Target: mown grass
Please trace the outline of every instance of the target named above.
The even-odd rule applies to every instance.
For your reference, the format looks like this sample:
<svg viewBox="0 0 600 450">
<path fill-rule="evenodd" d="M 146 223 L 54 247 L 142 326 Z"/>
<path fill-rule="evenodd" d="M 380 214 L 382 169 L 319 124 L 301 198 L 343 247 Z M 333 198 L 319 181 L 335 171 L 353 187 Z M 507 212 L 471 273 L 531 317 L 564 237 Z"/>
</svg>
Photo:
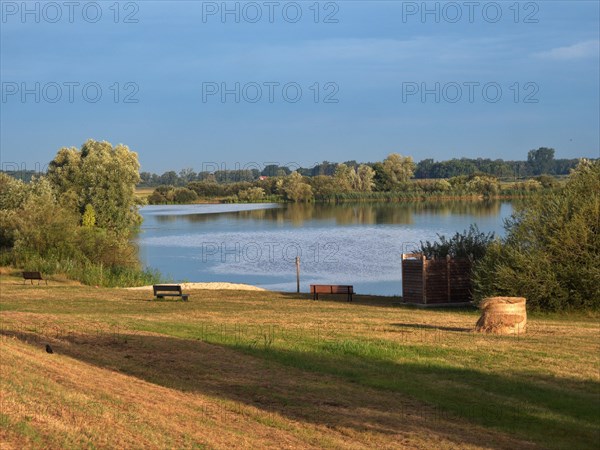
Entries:
<svg viewBox="0 0 600 450">
<path fill-rule="evenodd" d="M 48 340 L 59 354 L 104 370 L 115 371 L 193 398 L 204 396 L 238 405 L 238 412 L 256 407 L 265 414 L 252 413 L 249 423 L 277 431 L 279 439 L 291 439 L 302 446 L 344 447 L 348 445 L 389 447 L 596 448 L 600 438 L 600 329 L 597 315 L 530 315 L 528 334 L 516 337 L 484 336 L 471 331 L 479 314 L 473 310 L 421 310 L 377 304 L 377 299 L 358 297 L 357 302 L 311 301 L 305 296 L 273 293 L 230 291 L 194 291 L 189 302 L 154 302 L 150 292 L 54 285 L 49 287 L 19 286 L 14 278 L 3 277 L 0 294 L 3 346 L 9 337 L 39 347 Z M 27 422 L 17 413 L 0 418 L 1 426 L 31 443 L 47 443 L 49 439 L 37 422 Z M 16 388 L 3 370 L 3 391 L 28 399 L 31 393 L 27 387 Z M 199 439 L 191 433 L 186 438 L 170 436 L 171 444 L 190 446 Z M 233 428 L 230 418 L 216 423 L 228 437 Z M 202 445 L 219 446 L 223 443 L 210 433 Z M 188 407 L 174 405 L 172 413 L 185 416 Z M 99 439 L 103 434 L 97 430 L 90 439 Z M 110 389 L 102 395 L 114 398 Z M 265 447 L 271 441 L 264 436 Z M 107 405 L 104 414 L 111 414 Z"/>
</svg>

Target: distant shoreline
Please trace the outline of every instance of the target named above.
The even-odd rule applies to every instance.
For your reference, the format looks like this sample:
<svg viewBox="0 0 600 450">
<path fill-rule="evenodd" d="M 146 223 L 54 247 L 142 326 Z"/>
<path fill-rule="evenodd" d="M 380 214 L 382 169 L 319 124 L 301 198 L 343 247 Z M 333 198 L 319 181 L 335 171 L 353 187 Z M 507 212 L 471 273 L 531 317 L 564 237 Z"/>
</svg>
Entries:
<svg viewBox="0 0 600 450">
<path fill-rule="evenodd" d="M 270 199 L 263 201 L 233 201 L 223 198 L 202 199 L 192 202 L 180 203 L 172 202 L 152 204 L 149 203 L 143 206 L 194 205 L 212 205 L 235 204 L 298 204 L 327 204 L 350 203 L 406 203 L 429 202 L 451 202 L 455 201 L 474 202 L 512 200 L 517 200 L 529 197 L 529 194 L 510 195 L 505 193 L 504 195 L 487 196 L 481 195 L 456 195 L 430 196 L 424 195 L 414 196 L 407 196 L 399 195 L 398 197 L 378 198 L 369 197 L 359 198 L 315 199 L 309 202 L 295 202 L 284 200 L 276 200 Z"/>
</svg>

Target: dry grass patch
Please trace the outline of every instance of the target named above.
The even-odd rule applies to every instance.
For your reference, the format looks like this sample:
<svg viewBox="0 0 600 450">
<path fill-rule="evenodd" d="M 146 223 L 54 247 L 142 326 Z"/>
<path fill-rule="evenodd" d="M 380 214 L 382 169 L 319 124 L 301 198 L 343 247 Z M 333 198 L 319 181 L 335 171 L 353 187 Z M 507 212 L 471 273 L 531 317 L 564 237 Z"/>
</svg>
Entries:
<svg viewBox="0 0 600 450">
<path fill-rule="evenodd" d="M 600 400 L 598 323 L 595 317 L 532 316 L 526 336 L 483 336 L 472 331 L 479 314 L 475 311 L 433 311 L 374 305 L 368 302 L 309 301 L 307 296 L 247 291 L 192 291 L 190 301 L 151 301 L 151 294 L 138 291 L 65 286 L 35 287 L 6 283 L 0 285 L 2 352 L 13 356 L 2 358 L 2 398 L 14 405 L 0 427 L 7 443 L 55 446 L 58 441 L 84 447 L 93 442 L 130 446 L 137 433 L 148 437 L 144 445 L 164 447 L 249 447 L 460 448 L 591 447 L 599 435 L 598 416 L 592 407 Z M 77 418 L 52 428 L 45 425 L 61 415 L 48 408 L 51 418 L 27 419 L 39 398 L 50 399 L 48 404 L 67 405 Z M 98 424 L 88 435 L 76 440 L 89 421 Z M 123 415 L 116 437 L 108 429 Z M 42 349 L 48 341 L 56 352 L 48 356 Z M 97 409 L 83 407 L 89 395 Z M 146 430 L 157 422 L 156 430 Z"/>
<path fill-rule="evenodd" d="M 477 448 L 479 442 L 492 442 L 497 449 L 525 444 L 471 425 L 462 421 L 456 422 L 440 416 L 437 410 L 399 395 L 391 395 L 345 383 L 328 376 L 318 376 L 282 367 L 217 346 L 156 335 L 136 334 L 120 341 L 112 337 L 78 335 L 63 339 L 24 333 L 17 335 L 5 331 L 2 341 L 3 411 L 7 418 L 7 437 L 18 446 L 83 446 L 138 447 L 142 446 L 187 448 L 196 446 L 259 448 L 395 448 L 400 441 L 409 448 Z M 55 354 L 49 355 L 42 350 L 44 341 L 52 344 Z"/>
</svg>

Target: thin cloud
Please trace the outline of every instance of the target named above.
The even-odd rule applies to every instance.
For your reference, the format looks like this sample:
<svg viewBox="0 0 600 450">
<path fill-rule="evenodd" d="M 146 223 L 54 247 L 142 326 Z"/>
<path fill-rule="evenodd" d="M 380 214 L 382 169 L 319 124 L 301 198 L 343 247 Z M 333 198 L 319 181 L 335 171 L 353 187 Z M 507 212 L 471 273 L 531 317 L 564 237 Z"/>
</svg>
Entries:
<svg viewBox="0 0 600 450">
<path fill-rule="evenodd" d="M 568 46 L 558 47 L 545 51 L 537 53 L 533 55 L 539 58 L 559 61 L 583 59 L 594 57 L 598 58 L 600 51 L 600 41 L 596 40 L 590 40 L 581 42 Z"/>
</svg>

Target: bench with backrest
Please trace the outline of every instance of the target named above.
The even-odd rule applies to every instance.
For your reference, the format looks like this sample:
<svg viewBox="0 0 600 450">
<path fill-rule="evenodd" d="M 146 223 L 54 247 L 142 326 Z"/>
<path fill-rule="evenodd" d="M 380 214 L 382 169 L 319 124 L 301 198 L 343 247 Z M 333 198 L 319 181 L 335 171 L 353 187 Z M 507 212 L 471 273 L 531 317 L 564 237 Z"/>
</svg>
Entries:
<svg viewBox="0 0 600 450">
<path fill-rule="evenodd" d="M 43 278 L 40 272 L 33 271 L 29 272 L 28 271 L 24 271 L 23 273 L 22 271 L 23 279 L 23 283 L 24 285 L 28 279 L 33 285 L 33 280 L 37 280 L 39 285 L 41 281 L 45 281 L 46 285 L 48 285 L 47 280 L 43 279 Z"/>
<path fill-rule="evenodd" d="M 162 285 L 153 285 L 153 290 L 155 298 L 161 299 L 165 297 L 181 297 L 183 301 L 187 301 L 189 296 L 188 294 L 183 294 L 182 291 L 181 285 L 170 285 L 164 284 Z"/>
<path fill-rule="evenodd" d="M 318 300 L 319 294 L 342 294 L 347 295 L 347 301 L 352 301 L 352 297 L 354 293 L 352 285 L 310 285 L 311 293 L 313 296 L 313 300 Z"/>
</svg>

